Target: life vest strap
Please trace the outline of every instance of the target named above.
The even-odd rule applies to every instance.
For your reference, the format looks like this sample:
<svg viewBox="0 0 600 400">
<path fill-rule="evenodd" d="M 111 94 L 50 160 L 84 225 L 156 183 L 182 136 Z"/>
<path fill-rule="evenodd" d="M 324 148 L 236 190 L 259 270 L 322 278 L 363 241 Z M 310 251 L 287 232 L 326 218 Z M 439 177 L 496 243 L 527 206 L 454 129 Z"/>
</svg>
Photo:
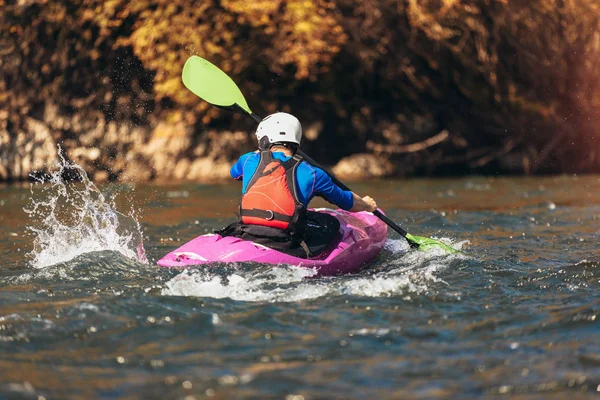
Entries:
<svg viewBox="0 0 600 400">
<path fill-rule="evenodd" d="M 260 154 L 259 163 L 247 186 L 246 192 L 241 198 L 239 208 L 239 220 L 241 224 L 271 227 L 284 231 L 292 236 L 295 243 L 303 238 L 305 227 L 304 217 L 307 209 L 299 199 L 295 175 L 298 167 L 302 161 L 302 157 L 295 155 L 288 160 L 282 161 L 274 158 L 271 152 L 262 150 Z M 266 185 L 263 181 L 257 190 L 254 185 L 262 179 L 271 183 L 277 183 L 273 186 Z M 278 178 L 282 174 L 286 182 L 283 182 Z M 271 195 L 270 190 L 279 190 Z M 279 191 L 284 188 L 288 194 Z M 271 211 L 275 207 L 279 212 Z M 279 174 L 269 176 L 275 173 Z"/>
<path fill-rule="evenodd" d="M 254 209 L 246 209 L 240 208 L 240 217 L 254 217 L 261 218 L 267 220 L 274 220 L 286 222 L 292 222 L 294 216 L 290 216 L 268 210 Z"/>
</svg>

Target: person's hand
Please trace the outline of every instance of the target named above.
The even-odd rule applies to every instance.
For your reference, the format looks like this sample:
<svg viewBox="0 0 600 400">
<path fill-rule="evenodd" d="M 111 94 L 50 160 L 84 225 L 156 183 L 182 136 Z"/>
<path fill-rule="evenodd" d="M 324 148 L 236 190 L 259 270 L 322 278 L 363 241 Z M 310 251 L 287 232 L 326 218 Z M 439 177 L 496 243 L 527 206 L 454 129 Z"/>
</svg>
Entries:
<svg viewBox="0 0 600 400">
<path fill-rule="evenodd" d="M 377 210 L 377 205 L 375 201 L 369 196 L 361 197 L 356 194 L 357 193 L 353 193 L 354 205 L 349 211 L 353 212 L 357 212 L 364 211 L 373 212 Z"/>
<path fill-rule="evenodd" d="M 373 212 L 377 210 L 377 205 L 374 199 L 369 196 L 366 196 L 361 199 L 367 204 L 366 211 Z"/>
</svg>

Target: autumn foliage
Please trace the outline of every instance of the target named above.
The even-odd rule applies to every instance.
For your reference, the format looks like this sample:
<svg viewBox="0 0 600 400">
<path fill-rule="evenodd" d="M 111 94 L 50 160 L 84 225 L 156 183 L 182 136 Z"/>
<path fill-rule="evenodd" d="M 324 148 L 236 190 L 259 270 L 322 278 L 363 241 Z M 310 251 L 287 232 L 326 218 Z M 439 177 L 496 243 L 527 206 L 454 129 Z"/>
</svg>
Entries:
<svg viewBox="0 0 600 400">
<path fill-rule="evenodd" d="M 119 179 L 133 159 L 150 172 L 143 179 L 180 174 L 198 158 L 211 158 L 225 164 L 251 144 L 253 122 L 207 105 L 184 88 L 179 75 L 188 56 L 198 54 L 219 66 L 237 81 L 254 111 L 263 115 L 282 109 L 299 115 L 306 131 L 306 151 L 324 163 L 333 163 L 350 154 L 369 152 L 394 166 L 385 173 L 420 174 L 479 172 L 600 172 L 600 3 L 593 0 L 127 0 L 0 0 L 0 157 L 0 178 L 23 178 L 13 167 L 26 159 L 22 145 L 27 139 L 59 142 L 68 149 L 98 148 L 102 151 L 86 167 L 105 171 L 109 179 Z M 219 137 L 210 131 L 237 130 L 247 131 L 246 140 Z M 171 146 L 168 160 L 156 158 L 163 142 Z"/>
</svg>

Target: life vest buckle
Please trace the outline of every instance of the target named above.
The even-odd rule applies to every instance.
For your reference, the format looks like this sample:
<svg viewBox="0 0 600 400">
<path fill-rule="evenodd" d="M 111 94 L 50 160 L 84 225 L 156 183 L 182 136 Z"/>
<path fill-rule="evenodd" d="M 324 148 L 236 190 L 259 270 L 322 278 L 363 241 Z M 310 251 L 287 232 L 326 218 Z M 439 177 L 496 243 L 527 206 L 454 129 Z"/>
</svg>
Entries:
<svg viewBox="0 0 600 400">
<path fill-rule="evenodd" d="M 273 211 L 269 210 L 264 210 L 269 213 L 271 214 L 267 217 L 264 218 L 269 221 L 274 219 L 274 215 Z"/>
</svg>

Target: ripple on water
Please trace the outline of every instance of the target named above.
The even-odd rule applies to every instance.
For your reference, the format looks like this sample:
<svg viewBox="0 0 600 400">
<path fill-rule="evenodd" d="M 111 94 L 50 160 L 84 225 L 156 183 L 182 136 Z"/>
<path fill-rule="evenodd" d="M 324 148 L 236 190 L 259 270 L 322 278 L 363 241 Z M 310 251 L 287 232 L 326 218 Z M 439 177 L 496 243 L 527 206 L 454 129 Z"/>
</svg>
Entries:
<svg viewBox="0 0 600 400">
<path fill-rule="evenodd" d="M 219 265 L 209 269 L 173 270 L 146 264 L 113 248 L 87 252 L 37 269 L 27 264 L 16 248 L 29 249 L 28 235 L 8 236 L 0 245 L 10 244 L 9 268 L 0 269 L 0 397 L 15 398 L 208 398 L 285 398 L 472 399 L 500 397 L 545 399 L 570 397 L 595 398 L 600 382 L 600 314 L 598 240 L 598 206 L 590 206 L 581 185 L 569 186 L 567 181 L 536 195 L 538 184 L 522 183 L 514 201 L 514 179 L 503 179 L 501 194 L 496 179 L 471 180 L 482 187 L 444 180 L 423 182 L 421 192 L 414 182 L 404 182 L 400 192 L 386 183 L 382 197 L 415 196 L 411 211 L 390 207 L 385 211 L 416 233 L 443 232 L 444 236 L 470 239 L 469 256 L 414 253 L 403 240 L 389 240 L 383 253 L 369 268 L 357 274 L 325 278 L 313 276 L 310 270 L 285 266 L 274 268 L 262 265 Z M 190 197 L 167 196 L 180 188 L 159 187 L 162 198 L 144 221 L 151 254 L 158 257 L 184 241 L 226 221 L 206 216 L 215 210 L 203 201 L 232 205 L 237 199 L 223 199 L 222 186 L 180 185 Z M 10 218 L 5 232 L 16 232 L 10 225 L 27 225 L 25 217 Z M 377 183 L 368 183 L 368 193 Z M 520 196 L 528 190 L 533 196 Z"/>
</svg>

